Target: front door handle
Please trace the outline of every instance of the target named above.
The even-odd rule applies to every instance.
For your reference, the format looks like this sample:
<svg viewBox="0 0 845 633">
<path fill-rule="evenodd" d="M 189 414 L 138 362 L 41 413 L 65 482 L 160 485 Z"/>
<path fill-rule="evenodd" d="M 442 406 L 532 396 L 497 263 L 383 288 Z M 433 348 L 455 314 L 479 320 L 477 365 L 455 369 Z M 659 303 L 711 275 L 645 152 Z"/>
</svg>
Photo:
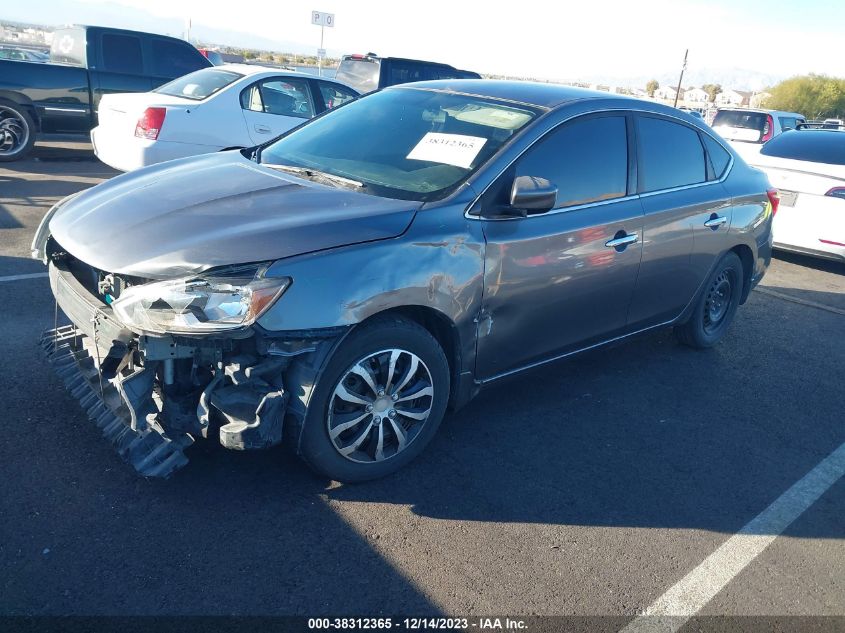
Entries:
<svg viewBox="0 0 845 633">
<path fill-rule="evenodd" d="M 636 243 L 639 240 L 637 232 L 630 234 L 625 234 L 619 237 L 616 237 L 606 242 L 605 246 L 609 248 L 615 248 L 621 251 L 630 244 Z"/>
<path fill-rule="evenodd" d="M 261 133 L 270 133 L 271 131 L 270 127 L 265 125 L 257 124 L 255 124 L 254 127 L 255 131 Z"/>
<path fill-rule="evenodd" d="M 713 216 L 704 223 L 704 226 L 716 230 L 721 226 L 727 223 L 727 218 L 723 216 L 716 216 L 714 213 Z"/>
</svg>

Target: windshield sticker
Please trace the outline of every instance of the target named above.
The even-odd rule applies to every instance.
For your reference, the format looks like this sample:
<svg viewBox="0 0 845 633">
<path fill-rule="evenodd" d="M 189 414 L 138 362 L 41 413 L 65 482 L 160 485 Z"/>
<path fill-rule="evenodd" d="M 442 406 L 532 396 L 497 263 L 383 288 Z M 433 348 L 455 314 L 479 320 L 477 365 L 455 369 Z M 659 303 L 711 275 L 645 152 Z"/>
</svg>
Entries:
<svg viewBox="0 0 845 633">
<path fill-rule="evenodd" d="M 407 156 L 407 159 L 428 161 L 452 165 L 468 169 L 486 142 L 487 138 L 453 134 L 428 132 Z"/>
</svg>

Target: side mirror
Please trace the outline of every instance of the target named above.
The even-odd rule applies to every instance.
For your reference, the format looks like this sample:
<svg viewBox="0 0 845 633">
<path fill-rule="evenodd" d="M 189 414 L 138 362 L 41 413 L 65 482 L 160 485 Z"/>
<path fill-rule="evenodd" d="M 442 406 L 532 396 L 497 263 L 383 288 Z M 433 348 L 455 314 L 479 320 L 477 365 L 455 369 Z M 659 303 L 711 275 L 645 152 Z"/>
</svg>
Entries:
<svg viewBox="0 0 845 633">
<path fill-rule="evenodd" d="M 511 189 L 510 206 L 515 210 L 520 210 L 526 212 L 543 212 L 551 210 L 556 202 L 558 190 L 556 186 L 544 178 L 529 176 L 518 176 L 514 181 Z"/>
</svg>

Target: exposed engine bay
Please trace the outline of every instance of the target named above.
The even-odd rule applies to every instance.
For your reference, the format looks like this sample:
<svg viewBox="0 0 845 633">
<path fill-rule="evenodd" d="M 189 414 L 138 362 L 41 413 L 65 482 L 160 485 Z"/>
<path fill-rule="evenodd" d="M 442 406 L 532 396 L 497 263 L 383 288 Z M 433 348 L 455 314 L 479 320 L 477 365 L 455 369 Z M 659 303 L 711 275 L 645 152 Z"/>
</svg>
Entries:
<svg viewBox="0 0 845 633">
<path fill-rule="evenodd" d="M 40 344 L 73 395 L 121 456 L 144 476 L 166 477 L 188 462 L 183 451 L 198 437 L 217 437 L 221 445 L 232 450 L 264 449 L 280 443 L 289 397 L 283 377 L 295 357 L 314 353 L 326 340 L 314 335 L 275 336 L 252 327 L 223 335 L 195 336 L 138 333 L 127 329 L 115 315 L 111 304 L 135 284 L 142 285 L 148 280 L 123 277 L 91 268 L 56 247 L 49 254 L 50 282 L 59 308 L 70 318 L 71 324 L 46 331 Z"/>
</svg>

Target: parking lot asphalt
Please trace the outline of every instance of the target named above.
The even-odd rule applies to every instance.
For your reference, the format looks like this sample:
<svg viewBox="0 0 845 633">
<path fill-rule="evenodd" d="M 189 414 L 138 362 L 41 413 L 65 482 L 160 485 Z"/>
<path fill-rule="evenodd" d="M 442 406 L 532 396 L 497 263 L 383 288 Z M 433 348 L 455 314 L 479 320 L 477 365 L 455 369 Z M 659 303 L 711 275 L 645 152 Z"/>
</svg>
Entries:
<svg viewBox="0 0 845 633">
<path fill-rule="evenodd" d="M 845 360 L 845 265 L 779 254 L 760 287 L 740 309 L 726 341 L 703 353 L 680 346 L 668 330 L 555 364 L 496 385 L 447 420 L 423 456 L 392 478 L 349 487 L 318 479 L 283 448 L 257 453 L 234 453 L 201 441 L 188 452 L 192 463 L 167 481 L 143 480 L 118 459 L 43 359 L 37 344 L 40 332 L 53 324 L 53 300 L 42 265 L 28 258 L 30 240 L 44 212 L 61 197 L 116 175 L 94 159 L 86 143 L 40 144 L 33 159 L 0 166 L 0 429 L 0 614 L 261 614 L 332 615 L 425 614 L 602 615 L 633 616 L 647 608 L 845 442 L 842 401 Z M 845 615 L 845 481 L 838 479 L 763 551 L 731 576 L 700 612 L 723 615 Z"/>
</svg>

